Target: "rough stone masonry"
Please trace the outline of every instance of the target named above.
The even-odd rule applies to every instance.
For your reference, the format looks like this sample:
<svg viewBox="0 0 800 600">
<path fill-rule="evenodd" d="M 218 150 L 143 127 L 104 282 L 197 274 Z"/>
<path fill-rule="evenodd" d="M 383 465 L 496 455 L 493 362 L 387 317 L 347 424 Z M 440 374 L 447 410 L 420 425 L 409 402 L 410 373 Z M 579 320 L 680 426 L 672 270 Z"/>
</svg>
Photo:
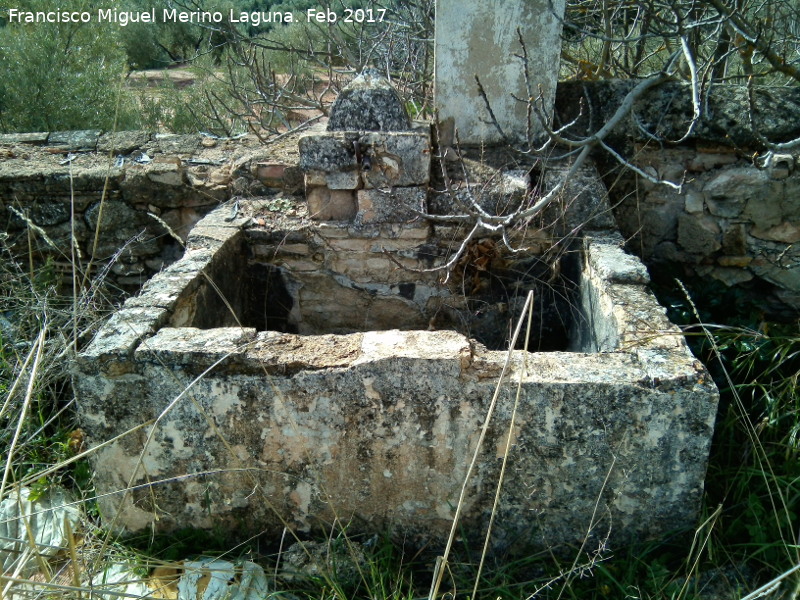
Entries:
<svg viewBox="0 0 800 600">
<path fill-rule="evenodd" d="M 422 136 L 408 131 L 345 131 L 310 132 L 300 143 L 309 194 L 307 209 L 268 220 L 264 211 L 269 202 L 244 206 L 234 219 L 224 207 L 209 214 L 190 232 L 185 256 L 152 279 L 114 315 L 79 358 L 76 382 L 83 424 L 97 452 L 94 458 L 103 514 L 119 528 L 168 531 L 187 526 L 279 535 L 286 525 L 297 531 L 391 532 L 416 545 L 444 544 L 473 452 L 480 451 L 476 471 L 468 483 L 462 525 L 467 540 L 478 540 L 489 518 L 501 463 L 507 457 L 510 476 L 504 481 L 493 540 L 494 548 L 519 551 L 579 544 L 621 543 L 693 524 L 699 507 L 717 401 L 716 388 L 647 289 L 648 275 L 638 259 L 623 252 L 620 235 L 608 230 L 585 233 L 575 258 L 580 262 L 579 291 L 569 352 L 518 352 L 512 358 L 481 448 L 477 444 L 508 354 L 491 350 L 459 332 L 420 328 L 416 290 L 435 289 L 428 275 L 419 273 L 437 230 L 414 219 L 405 205 L 388 202 L 384 211 L 363 205 L 360 193 L 371 193 L 372 170 L 421 189 L 424 177 L 402 178 L 416 169 L 412 155 L 403 151 L 404 136 Z M 306 327 L 301 335 L 249 324 L 244 318 L 252 294 L 241 286 L 242 272 L 266 266 L 285 290 L 286 322 Z M 400 302 L 411 309 L 380 320 L 383 330 L 317 331 L 309 328 L 325 302 L 351 309 L 348 324 Z M 313 191 L 320 188 L 345 191 L 347 212 L 314 206 Z M 268 238 L 286 249 L 271 255 L 254 250 Z M 411 268 L 387 271 L 387 251 Z M 347 259 L 373 252 L 381 261 Z M 330 327 L 339 314 L 333 313 L 317 327 Z M 365 304 L 341 302 L 359 293 Z M 514 409 L 516 384 L 520 386 L 519 405 Z M 455 294 L 438 300 L 462 302 Z M 360 261 L 357 274 L 348 266 Z M 362 157 L 373 158 L 367 170 Z"/>
</svg>

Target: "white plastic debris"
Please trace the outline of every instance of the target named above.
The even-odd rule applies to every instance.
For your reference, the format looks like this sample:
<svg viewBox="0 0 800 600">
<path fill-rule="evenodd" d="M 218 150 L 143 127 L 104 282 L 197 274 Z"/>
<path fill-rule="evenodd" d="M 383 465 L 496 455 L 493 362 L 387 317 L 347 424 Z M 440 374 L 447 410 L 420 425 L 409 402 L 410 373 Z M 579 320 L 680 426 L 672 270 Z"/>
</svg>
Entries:
<svg viewBox="0 0 800 600">
<path fill-rule="evenodd" d="M 238 565 L 222 560 L 210 558 L 204 558 L 196 561 L 185 561 L 184 566 L 185 571 L 178 584 L 178 600 L 262 600 L 268 596 L 268 581 L 261 567 L 251 562 L 244 562 Z"/>
<path fill-rule="evenodd" d="M 117 563 L 109 566 L 92 578 L 92 598 L 106 598 L 113 600 L 130 597 L 150 597 L 151 591 L 141 577 L 136 574 L 131 564 Z"/>
<path fill-rule="evenodd" d="M 31 489 L 25 488 L 13 492 L 0 503 L 0 561 L 2 572 L 24 577 L 29 575 L 38 568 L 41 560 L 53 556 L 69 546 L 65 521 L 69 522 L 71 529 L 75 531 L 80 519 L 80 513 L 71 496 L 63 489 L 53 487 L 41 496 L 35 496 L 31 501 Z"/>
</svg>

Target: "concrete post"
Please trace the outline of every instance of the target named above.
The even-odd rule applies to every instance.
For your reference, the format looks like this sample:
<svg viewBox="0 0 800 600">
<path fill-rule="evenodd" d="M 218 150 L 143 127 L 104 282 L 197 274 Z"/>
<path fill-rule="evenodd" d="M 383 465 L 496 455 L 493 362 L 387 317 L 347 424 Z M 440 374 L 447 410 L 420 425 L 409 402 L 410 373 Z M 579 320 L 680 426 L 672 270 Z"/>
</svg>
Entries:
<svg viewBox="0 0 800 600">
<path fill-rule="evenodd" d="M 534 97 L 541 88 L 548 111 L 552 106 L 559 69 L 561 21 L 566 0 L 480 0 L 469 2 L 458 0 L 436 0 L 435 51 L 435 104 L 439 114 L 439 121 L 446 139 L 449 124 L 455 123 L 461 143 L 470 145 L 499 141 L 501 137 L 492 122 L 475 80 L 477 74 L 489 100 L 493 113 L 507 138 L 524 140 L 526 133 L 526 106 L 512 97 L 527 98 L 522 61 L 514 56 L 522 54 L 517 29 L 521 31 L 528 52 L 530 80 Z M 542 132 L 536 121 L 534 132 Z"/>
</svg>

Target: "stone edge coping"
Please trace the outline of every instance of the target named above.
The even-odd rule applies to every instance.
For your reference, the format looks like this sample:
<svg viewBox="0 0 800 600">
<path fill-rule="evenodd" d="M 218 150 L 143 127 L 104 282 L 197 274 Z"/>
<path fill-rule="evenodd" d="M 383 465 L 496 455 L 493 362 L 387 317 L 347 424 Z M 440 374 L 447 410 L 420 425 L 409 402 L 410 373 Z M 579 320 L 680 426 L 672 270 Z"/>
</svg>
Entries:
<svg viewBox="0 0 800 600">
<path fill-rule="evenodd" d="M 101 329 L 89 347 L 79 355 L 78 365 L 83 372 L 119 371 L 118 362 L 160 361 L 206 368 L 219 361 L 239 363 L 248 371 L 262 367 L 267 372 L 289 374 L 301 369 L 346 368 L 372 361 L 407 358 L 450 360 L 457 358 L 460 376 L 481 379 L 498 376 L 507 356 L 505 351 L 489 351 L 460 334 L 452 331 L 375 331 L 342 335 L 329 334 L 304 336 L 269 331 L 257 332 L 251 328 L 217 328 L 209 330 L 165 327 L 177 302 L 211 265 L 222 246 L 241 235 L 245 219 L 226 221 L 220 208 L 203 219 L 192 233 L 199 238 L 216 240 L 215 247 L 190 249 L 181 259 L 150 280 L 140 295 L 130 299 Z M 586 234 L 587 263 L 608 285 L 612 293 L 625 295 L 635 294 L 636 310 L 644 310 L 649 331 L 618 352 L 588 354 L 563 352 L 529 353 L 526 368 L 518 352 L 511 371 L 525 368 L 527 378 L 539 381 L 572 381 L 603 382 L 612 377 L 647 387 L 661 387 L 692 382 L 701 386 L 713 386 L 700 363 L 693 358 L 678 328 L 667 320 L 663 309 L 647 291 L 648 276 L 642 264 L 622 250 L 622 235 L 603 232 Z M 640 314 L 634 323 L 619 323 L 622 338 L 632 326 L 635 335 L 641 318 Z M 653 318 L 665 328 L 653 335 Z M 330 350 L 338 345 L 347 350 Z"/>
<path fill-rule="evenodd" d="M 357 368 L 384 361 L 422 360 L 439 362 L 456 377 L 476 381 L 497 380 L 508 355 L 505 351 L 487 351 L 460 333 L 448 331 L 393 330 L 346 334 L 300 335 L 268 331 L 258 332 L 251 328 L 226 327 L 204 330 L 191 327 L 163 327 L 157 332 L 141 340 L 132 355 L 133 362 L 141 366 L 148 364 L 165 365 L 198 374 L 206 370 L 217 370 L 224 374 L 242 374 L 272 376 L 291 376 L 301 371 Z M 683 353 L 666 353 L 645 349 L 637 352 L 583 353 L 562 352 L 514 353 L 508 373 L 509 381 L 516 381 L 521 374 L 523 382 L 547 384 L 581 383 L 627 385 L 668 392 L 677 389 L 716 395 L 715 387 L 698 361 L 688 361 Z"/>
<path fill-rule="evenodd" d="M 151 141 L 167 143 L 174 142 L 195 142 L 199 145 L 205 135 L 200 133 L 194 134 L 175 134 L 151 132 L 140 130 L 105 132 L 101 130 L 72 130 L 68 131 L 0 133 L 0 145 L 26 144 L 51 147 L 78 152 L 101 151 L 125 154 L 133 146 L 146 144 Z"/>
</svg>

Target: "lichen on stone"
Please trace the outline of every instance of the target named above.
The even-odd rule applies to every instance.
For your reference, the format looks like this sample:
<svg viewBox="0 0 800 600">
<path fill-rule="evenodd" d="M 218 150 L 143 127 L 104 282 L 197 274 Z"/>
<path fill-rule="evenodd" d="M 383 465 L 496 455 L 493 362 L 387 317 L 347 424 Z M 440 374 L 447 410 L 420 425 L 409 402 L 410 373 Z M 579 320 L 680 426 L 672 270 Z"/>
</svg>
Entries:
<svg viewBox="0 0 800 600">
<path fill-rule="evenodd" d="M 377 70 L 368 68 L 363 70 L 350 84 L 343 89 L 333 104 L 327 129 L 331 131 L 405 131 L 411 128 L 410 120 L 400 97 L 385 77 Z"/>
</svg>

